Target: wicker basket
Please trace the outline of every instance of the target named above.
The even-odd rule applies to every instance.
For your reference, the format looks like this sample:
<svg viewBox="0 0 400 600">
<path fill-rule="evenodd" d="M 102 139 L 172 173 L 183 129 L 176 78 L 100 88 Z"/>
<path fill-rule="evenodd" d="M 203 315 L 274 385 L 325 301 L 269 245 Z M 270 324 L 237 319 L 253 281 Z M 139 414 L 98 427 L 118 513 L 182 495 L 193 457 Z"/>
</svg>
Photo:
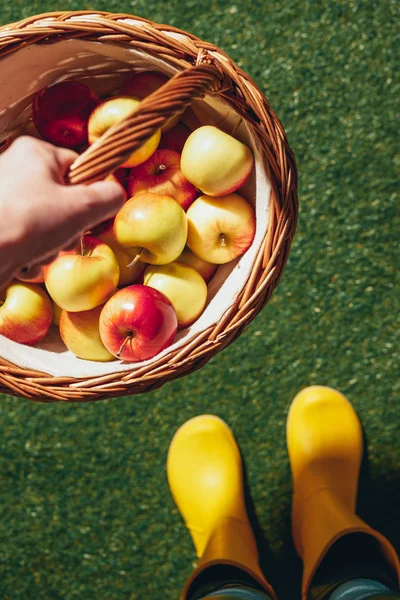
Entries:
<svg viewBox="0 0 400 600">
<path fill-rule="evenodd" d="M 297 175 L 295 161 L 282 126 L 265 97 L 250 78 L 220 49 L 181 30 L 124 14 L 77 12 L 55 12 L 33 17 L 0 29 L 0 76 L 7 86 L 0 86 L 0 138 L 4 138 L 30 116 L 32 98 L 37 91 L 50 83 L 66 79 L 78 79 L 95 87 L 99 94 L 117 89 L 122 77 L 133 68 L 158 70 L 171 75 L 169 81 L 141 103 L 140 110 L 121 124 L 115 126 L 77 159 L 68 176 L 70 184 L 87 183 L 102 179 L 117 168 L 129 154 L 176 113 L 193 115 L 201 122 L 215 123 L 250 144 L 256 156 L 255 175 L 244 192 L 256 208 L 258 233 L 254 245 L 235 265 L 219 269 L 211 290 L 207 315 L 188 331 L 182 332 L 176 344 L 149 361 L 140 364 L 92 363 L 70 359 L 56 335 L 38 348 L 22 346 L 0 336 L 0 391 L 37 401 L 88 401 L 146 392 L 200 368 L 225 347 L 237 338 L 268 301 L 280 278 L 287 259 L 297 220 Z"/>
</svg>

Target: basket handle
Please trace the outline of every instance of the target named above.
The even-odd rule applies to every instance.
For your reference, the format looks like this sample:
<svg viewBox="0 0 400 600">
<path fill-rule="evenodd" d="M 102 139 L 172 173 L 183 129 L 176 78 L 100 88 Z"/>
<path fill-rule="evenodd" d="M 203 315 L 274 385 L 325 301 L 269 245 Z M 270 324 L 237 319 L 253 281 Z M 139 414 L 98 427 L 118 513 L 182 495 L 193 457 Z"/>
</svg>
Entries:
<svg viewBox="0 0 400 600">
<path fill-rule="evenodd" d="M 66 184 L 87 184 L 104 179 L 113 172 L 139 147 L 172 117 L 183 112 L 194 100 L 202 98 L 208 93 L 216 93 L 226 87 L 226 77 L 217 65 L 208 63 L 198 64 L 190 67 L 175 75 L 150 95 L 141 101 L 139 108 L 124 120 L 108 129 L 101 138 L 83 152 L 72 165 L 66 177 Z"/>
</svg>

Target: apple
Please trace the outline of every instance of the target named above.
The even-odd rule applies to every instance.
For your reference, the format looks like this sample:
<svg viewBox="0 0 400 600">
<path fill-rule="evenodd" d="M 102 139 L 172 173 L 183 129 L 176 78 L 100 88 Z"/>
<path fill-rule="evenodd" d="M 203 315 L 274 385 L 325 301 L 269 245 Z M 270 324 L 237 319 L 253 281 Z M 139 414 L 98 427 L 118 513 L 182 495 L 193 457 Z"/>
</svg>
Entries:
<svg viewBox="0 0 400 600">
<path fill-rule="evenodd" d="M 79 358 L 93 361 L 108 362 L 116 358 L 107 350 L 102 341 L 100 336 L 99 325 L 100 314 L 104 305 L 100 305 L 92 309 L 86 311 L 76 312 L 70 312 L 63 310 L 60 317 L 60 335 L 66 347 Z"/>
<path fill-rule="evenodd" d="M 124 247 L 135 260 L 139 258 L 144 262 L 152 264 L 166 264 L 176 259 L 182 252 L 187 240 L 187 221 L 186 214 L 180 205 L 170 196 L 163 194 L 156 194 L 148 192 L 140 192 L 126 202 L 116 215 L 114 223 L 114 232 L 117 243 Z"/>
<path fill-rule="evenodd" d="M 177 261 L 185 264 L 195 269 L 203 278 L 207 282 L 212 278 L 216 271 L 218 267 L 218 265 L 209 262 L 197 256 L 192 252 L 188 246 L 186 246 L 183 251 L 181 255 L 178 257 Z"/>
<path fill-rule="evenodd" d="M 139 260 L 131 266 L 129 266 L 132 261 L 132 258 L 128 252 L 121 246 L 117 243 L 114 232 L 113 224 L 113 220 L 111 220 L 103 231 L 97 234 L 97 238 L 109 246 L 112 250 L 118 262 L 120 270 L 120 274 L 118 286 L 121 287 L 134 282 L 143 272 L 146 264 Z"/>
<path fill-rule="evenodd" d="M 168 76 L 162 73 L 154 71 L 143 71 L 130 74 L 123 83 L 120 91 L 121 95 L 128 96 L 132 96 L 139 99 L 143 99 L 152 93 L 157 89 L 163 85 L 169 80 Z M 165 131 L 174 127 L 179 120 L 180 116 L 179 113 L 177 116 L 171 117 L 163 127 L 162 130 Z"/>
<path fill-rule="evenodd" d="M 89 139 L 89 143 L 92 144 L 96 141 L 112 126 L 122 121 L 136 111 L 140 105 L 140 101 L 134 98 L 118 96 L 107 100 L 100 104 L 93 112 L 90 116 L 88 124 Z M 157 130 L 156 132 L 131 154 L 129 158 L 120 166 L 125 167 L 134 167 L 146 161 L 156 150 L 160 141 L 161 134 L 161 130 Z"/>
<path fill-rule="evenodd" d="M 43 89 L 36 94 L 33 103 L 33 120 L 37 130 L 44 139 L 56 145 L 71 148 L 76 148 L 87 143 L 88 139 L 88 120 L 91 113 L 99 103 L 99 99 L 95 93 L 84 84 L 74 81 L 64 81 Z"/>
<path fill-rule="evenodd" d="M 176 261 L 165 265 L 150 265 L 146 270 L 144 274 L 144 284 L 160 291 L 170 300 L 177 314 L 178 327 L 181 328 L 191 325 L 200 315 L 203 311 L 207 300 L 207 286 L 202 276 L 193 268 L 187 265 Z"/>
<path fill-rule="evenodd" d="M 131 171 L 131 176 L 128 186 L 128 192 L 131 197 L 137 193 L 143 191 L 155 193 L 165 194 L 175 199 L 181 206 L 186 211 L 195 199 L 197 191 L 195 187 L 184 177 L 180 169 L 180 154 L 172 150 L 163 149 L 157 151 L 146 161 Z"/>
<path fill-rule="evenodd" d="M 62 309 L 73 312 L 89 310 L 103 303 L 113 294 L 117 287 L 119 279 L 119 268 L 117 260 L 113 252 L 109 246 L 95 238 L 85 235 L 82 239 L 82 245 L 81 249 L 60 252 L 58 256 L 48 267 L 45 274 L 45 285 L 50 296 Z"/>
<path fill-rule="evenodd" d="M 182 123 L 180 122 L 171 129 L 167 131 L 163 131 L 159 145 L 159 149 L 167 149 L 174 150 L 177 152 L 182 153 L 182 151 L 186 141 L 191 133 L 191 130 Z"/>
<path fill-rule="evenodd" d="M 53 308 L 53 323 L 58 326 L 59 326 L 62 309 L 51 299 Z"/>
<path fill-rule="evenodd" d="M 122 186 L 127 193 L 127 186 L 129 179 L 130 173 L 130 169 L 128 168 L 118 168 L 112 175 Z M 125 198 L 128 199 L 128 196 Z"/>
<path fill-rule="evenodd" d="M 236 192 L 222 197 L 212 197 L 203 195 L 196 199 L 187 212 L 188 224 L 188 238 L 187 243 L 191 251 L 199 257 L 214 264 L 224 264 L 242 255 L 251 245 L 255 236 L 256 226 L 255 215 L 253 209 L 247 201 Z"/>
<path fill-rule="evenodd" d="M 52 305 L 49 297 L 40 285 L 15 281 L 10 284 L 7 288 L 2 290 L 0 294 L 0 334 L 18 343 L 29 345 L 33 345 L 41 341 L 47 334 L 50 328 L 52 321 Z"/>
<path fill-rule="evenodd" d="M 181 169 L 185 177 L 205 194 L 212 196 L 221 196 L 229 194 L 240 188 L 246 181 L 250 175 L 253 168 L 254 160 L 251 150 L 244 144 L 216 127 L 207 125 L 198 128 L 190 134 L 183 149 L 181 159 Z"/>
<path fill-rule="evenodd" d="M 176 313 L 171 303 L 161 292 L 148 286 L 140 285 L 132 285 L 118 291 L 110 298 L 101 311 L 99 325 L 101 338 L 108 351 L 118 358 L 131 362 L 136 362 L 149 359 L 153 357 L 171 344 L 174 339 L 177 329 L 177 318 Z"/>
</svg>

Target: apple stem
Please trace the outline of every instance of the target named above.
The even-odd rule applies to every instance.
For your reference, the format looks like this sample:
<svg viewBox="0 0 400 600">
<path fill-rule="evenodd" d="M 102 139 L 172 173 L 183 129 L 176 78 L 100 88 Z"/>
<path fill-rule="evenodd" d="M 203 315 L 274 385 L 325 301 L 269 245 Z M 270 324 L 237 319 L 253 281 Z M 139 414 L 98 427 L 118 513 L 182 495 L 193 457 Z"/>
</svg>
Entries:
<svg viewBox="0 0 400 600">
<path fill-rule="evenodd" d="M 226 245 L 226 237 L 224 233 L 221 233 L 219 237 L 220 239 L 220 243 L 221 247 L 225 247 Z"/>
<path fill-rule="evenodd" d="M 141 248 L 140 250 L 133 259 L 128 265 L 129 268 L 133 269 L 137 262 L 139 261 L 144 250 L 144 248 Z"/>
<path fill-rule="evenodd" d="M 156 175 L 157 173 L 157 175 L 161 173 L 167 169 L 167 166 L 163 164 L 160 164 L 157 169 Z"/>
<path fill-rule="evenodd" d="M 84 256 L 85 254 L 84 238 L 83 234 L 80 239 L 80 245 L 81 255 Z"/>
<path fill-rule="evenodd" d="M 118 359 L 121 355 L 128 341 L 132 339 L 134 335 L 133 332 L 129 334 L 128 334 L 118 351 L 116 355 Z"/>
</svg>

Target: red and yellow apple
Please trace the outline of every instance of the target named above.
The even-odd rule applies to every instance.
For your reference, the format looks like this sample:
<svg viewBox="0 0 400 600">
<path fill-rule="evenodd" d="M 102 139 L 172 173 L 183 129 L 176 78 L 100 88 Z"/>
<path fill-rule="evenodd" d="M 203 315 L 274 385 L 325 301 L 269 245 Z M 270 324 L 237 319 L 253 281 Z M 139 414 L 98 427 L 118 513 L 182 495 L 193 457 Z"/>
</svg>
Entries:
<svg viewBox="0 0 400 600">
<path fill-rule="evenodd" d="M 128 252 L 121 246 L 117 243 L 114 232 L 113 221 L 112 219 L 107 227 L 101 232 L 97 234 L 97 238 L 109 246 L 113 251 L 119 265 L 120 275 L 118 284 L 119 288 L 135 282 L 143 272 L 146 264 L 139 260 L 131 266 L 129 266 L 132 261 L 132 258 Z"/>
<path fill-rule="evenodd" d="M 73 312 L 89 310 L 103 303 L 113 294 L 117 287 L 119 279 L 119 268 L 117 260 L 113 252 L 109 246 L 97 239 L 87 235 L 83 237 L 82 249 L 61 252 L 55 260 L 49 265 L 45 275 L 45 285 L 50 296 L 62 309 Z"/>
<path fill-rule="evenodd" d="M 224 264 L 242 255 L 252 244 L 256 229 L 256 223 L 254 211 L 250 204 L 239 194 L 234 193 L 221 197 L 212 197 L 203 195 L 196 199 L 187 212 L 188 224 L 188 238 L 187 243 L 191 251 L 202 259 L 215 264 Z"/>
<path fill-rule="evenodd" d="M 44 139 L 56 145 L 71 148 L 76 148 L 88 142 L 88 120 L 90 115 L 99 102 L 97 95 L 89 88 L 83 84 L 75 81 L 64 81 L 42 89 L 35 97 L 33 103 L 33 120 L 37 130 Z"/>
<path fill-rule="evenodd" d="M 115 360 L 115 358 L 105 347 L 100 337 L 99 324 L 100 315 L 104 305 L 100 305 L 92 309 L 86 311 L 76 312 L 70 312 L 63 310 L 60 317 L 60 335 L 66 347 L 76 356 L 81 359 L 104 362 Z"/>
<path fill-rule="evenodd" d="M 212 196 L 220 196 L 229 194 L 237 190 L 244 184 L 250 175 L 253 168 L 254 160 L 251 150 L 244 144 L 232 136 L 213 126 L 206 125 L 198 128 L 190 134 L 183 149 L 181 159 L 181 169 L 185 177 L 205 194 Z"/>
<path fill-rule="evenodd" d="M 46 292 L 40 285 L 15 281 L 10 284 L 6 289 L 0 292 L 0 334 L 18 343 L 29 345 L 33 345 L 41 341 L 47 334 L 50 328 L 52 321 L 52 304 Z"/>
<path fill-rule="evenodd" d="M 166 264 L 176 259 L 182 252 L 187 240 L 187 221 L 186 214 L 180 205 L 174 199 L 167 195 L 147 192 L 140 192 L 126 202 L 117 214 L 114 223 L 114 232 L 117 243 L 127 250 L 134 259 L 140 258 L 143 262 L 153 264 Z"/>
<path fill-rule="evenodd" d="M 100 104 L 92 113 L 89 118 L 88 127 L 89 142 L 92 144 L 98 140 L 106 131 L 114 125 L 122 121 L 136 111 L 140 105 L 140 101 L 134 98 L 119 96 L 107 100 Z M 125 167 L 134 167 L 146 161 L 155 151 L 159 145 L 161 134 L 161 129 L 157 131 L 129 156 L 129 158 L 120 166 Z"/>
<path fill-rule="evenodd" d="M 165 265 L 150 265 L 146 270 L 144 274 L 144 284 L 160 291 L 170 300 L 177 314 L 178 325 L 179 329 L 190 325 L 200 316 L 204 309 L 207 298 L 207 286 L 202 276 L 193 268 L 187 265 L 176 261 Z"/>
<path fill-rule="evenodd" d="M 183 251 L 181 255 L 177 259 L 178 262 L 183 263 L 195 269 L 203 278 L 207 282 L 212 278 L 216 271 L 218 267 L 218 265 L 209 262 L 197 256 L 192 252 L 188 246 L 186 246 Z"/>
<path fill-rule="evenodd" d="M 146 161 L 131 171 L 131 175 L 128 186 L 128 190 L 130 197 L 142 191 L 168 195 L 175 199 L 181 206 L 186 211 L 195 199 L 197 191 L 195 187 L 184 177 L 180 169 L 180 154 L 172 150 L 158 150 Z"/>
<path fill-rule="evenodd" d="M 101 338 L 108 351 L 118 358 L 130 362 L 136 362 L 149 359 L 153 357 L 171 344 L 174 339 L 177 329 L 177 320 L 176 313 L 171 303 L 161 292 L 148 286 L 140 285 L 133 285 L 117 291 L 106 303 L 100 315 L 99 325 Z"/>
<path fill-rule="evenodd" d="M 169 78 L 167 75 L 156 71 L 139 71 L 128 76 L 123 83 L 120 92 L 121 95 L 126 96 L 132 96 L 139 99 L 145 98 L 167 82 Z M 179 121 L 180 115 L 171 117 L 163 127 L 163 131 L 170 129 Z"/>
</svg>

